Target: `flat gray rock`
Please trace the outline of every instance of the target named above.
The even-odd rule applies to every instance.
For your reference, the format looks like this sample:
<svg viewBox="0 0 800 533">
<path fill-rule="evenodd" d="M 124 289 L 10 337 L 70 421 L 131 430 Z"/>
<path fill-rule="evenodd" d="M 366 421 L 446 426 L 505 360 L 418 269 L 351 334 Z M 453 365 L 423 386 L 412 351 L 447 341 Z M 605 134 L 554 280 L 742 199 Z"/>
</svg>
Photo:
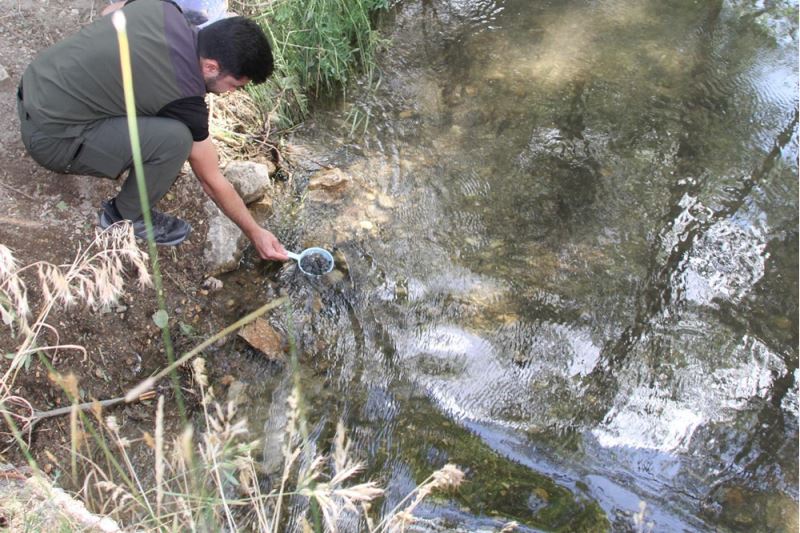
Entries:
<svg viewBox="0 0 800 533">
<path fill-rule="evenodd" d="M 204 259 L 207 273 L 212 276 L 237 269 L 248 239 L 232 221 L 226 217 L 213 201 L 209 199 L 205 203 L 204 207 L 207 214 L 208 232 L 204 249 Z"/>
<path fill-rule="evenodd" d="M 273 182 L 269 176 L 275 172 L 275 166 L 270 163 L 266 164 L 244 161 L 231 161 L 226 167 L 223 173 L 226 178 L 234 187 L 245 203 L 248 204 L 258 201 L 271 191 Z"/>
</svg>

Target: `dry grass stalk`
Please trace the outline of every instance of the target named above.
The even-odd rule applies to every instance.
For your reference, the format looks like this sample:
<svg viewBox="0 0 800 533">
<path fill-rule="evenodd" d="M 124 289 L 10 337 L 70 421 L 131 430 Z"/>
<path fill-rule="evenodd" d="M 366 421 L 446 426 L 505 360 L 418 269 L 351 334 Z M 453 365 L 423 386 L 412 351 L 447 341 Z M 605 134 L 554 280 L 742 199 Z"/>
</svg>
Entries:
<svg viewBox="0 0 800 533">
<path fill-rule="evenodd" d="M 284 463 L 284 467 L 272 517 L 273 533 L 277 533 L 281 518 L 283 499 L 290 476 L 295 463 L 299 457 L 301 452 L 301 448 L 296 441 L 298 432 L 299 402 L 299 388 L 295 384 L 287 400 L 288 412 L 286 429 L 283 447 Z"/>
<path fill-rule="evenodd" d="M 138 247 L 130 224 L 120 223 L 104 231 L 97 231 L 95 238 L 85 249 L 79 250 L 71 263 L 62 266 L 40 261 L 20 268 L 8 247 L 0 245 L 0 319 L 16 333 L 22 335 L 23 339 L 1 381 L 8 388 L 24 362 L 30 357 L 32 348 L 37 347 L 39 338 L 43 330 L 55 331 L 45 321 L 56 304 L 69 306 L 81 303 L 90 307 L 106 307 L 115 302 L 123 292 L 125 267 L 132 267 L 140 286 L 148 286 L 151 282 L 147 264 L 147 254 Z M 37 315 L 31 320 L 32 309 L 27 285 L 24 277 L 31 269 L 37 273 L 41 297 L 35 306 Z"/>
<path fill-rule="evenodd" d="M 391 532 L 403 531 L 416 520 L 413 513 L 417 506 L 427 497 L 435 491 L 450 490 L 458 488 L 464 479 L 464 473 L 456 466 L 452 464 L 447 464 L 430 476 L 396 506 L 378 526 L 377 531 L 387 530 Z M 413 500 L 404 509 L 398 509 L 413 495 L 415 495 Z"/>
<path fill-rule="evenodd" d="M 270 158 L 270 150 L 274 146 L 268 142 L 269 128 L 269 122 L 246 91 L 236 91 L 225 95 L 209 95 L 209 119 L 210 131 L 220 154 L 220 160 L 225 163 L 237 159 L 256 160 L 260 158 Z"/>
<path fill-rule="evenodd" d="M 338 425 L 331 456 L 318 455 L 309 460 L 304 461 L 297 476 L 297 494 L 315 501 L 322 512 L 326 528 L 330 531 L 338 531 L 337 524 L 342 511 L 347 510 L 357 513 L 363 509 L 363 505 L 383 495 L 383 490 L 374 482 L 370 481 L 347 486 L 345 482 L 349 481 L 363 470 L 363 464 L 354 462 L 351 457 L 350 442 L 346 438 L 344 426 L 340 421 Z M 308 444 L 301 443 L 293 448 L 289 445 L 285 452 L 285 465 L 278 505 L 284 490 L 290 467 L 301 454 L 301 447 Z M 290 405 L 294 410 L 290 417 L 289 443 L 296 428 L 297 414 L 296 388 L 290 399 Z M 279 507 L 277 507 L 273 522 L 276 528 L 279 521 Z M 326 474 L 324 466 L 331 463 L 331 474 Z"/>
<path fill-rule="evenodd" d="M 72 403 L 70 414 L 71 452 L 70 456 L 71 462 L 71 470 L 73 479 L 78 479 L 77 460 L 77 453 L 79 444 L 83 439 L 78 438 L 82 434 L 78 427 L 78 419 L 77 396 L 75 396 Z"/>
<path fill-rule="evenodd" d="M 148 493 L 145 489 L 127 451 L 131 444 L 129 440 L 121 436 L 119 426 L 116 417 L 110 416 L 106 418 L 106 428 L 110 433 L 126 468 L 129 476 L 135 483 L 139 498 L 137 498 L 138 502 L 145 507 L 151 516 L 157 516 L 148 499 Z"/>
<path fill-rule="evenodd" d="M 164 396 L 159 396 L 157 405 L 156 416 L 155 439 L 154 445 L 155 451 L 155 472 L 156 494 L 156 512 L 160 517 L 164 496 Z"/>
<path fill-rule="evenodd" d="M 210 429 L 204 433 L 200 450 L 200 456 L 206 466 L 210 467 L 210 473 L 217 488 L 217 496 L 221 498 L 222 508 L 230 530 L 236 530 L 234 521 L 226 494 L 225 485 L 223 481 L 223 470 L 227 470 L 228 462 L 234 457 L 238 456 L 238 449 L 231 450 L 231 445 L 239 435 L 246 435 L 248 431 L 245 420 L 234 421 L 235 407 L 231 401 L 226 412 L 216 403 L 216 416 L 210 416 L 206 413 L 206 420 L 210 425 Z"/>
</svg>

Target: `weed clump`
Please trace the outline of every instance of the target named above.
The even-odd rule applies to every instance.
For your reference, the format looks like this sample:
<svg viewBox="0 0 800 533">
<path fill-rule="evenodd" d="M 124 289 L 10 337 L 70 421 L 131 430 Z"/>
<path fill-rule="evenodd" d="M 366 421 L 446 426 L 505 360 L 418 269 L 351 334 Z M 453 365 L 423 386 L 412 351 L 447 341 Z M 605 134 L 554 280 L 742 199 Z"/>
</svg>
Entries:
<svg viewBox="0 0 800 533">
<path fill-rule="evenodd" d="M 375 80 L 375 57 L 382 41 L 374 27 L 373 14 L 388 7 L 388 0 L 266 0 L 240 0 L 232 3 L 233 8 L 257 20 L 269 35 L 273 46 L 275 72 L 266 83 L 250 89 L 250 95 L 266 116 L 265 122 L 283 128 L 288 128 L 303 119 L 308 112 L 308 100 L 348 88 L 347 84 L 359 74 L 365 74 L 370 83 Z"/>
</svg>

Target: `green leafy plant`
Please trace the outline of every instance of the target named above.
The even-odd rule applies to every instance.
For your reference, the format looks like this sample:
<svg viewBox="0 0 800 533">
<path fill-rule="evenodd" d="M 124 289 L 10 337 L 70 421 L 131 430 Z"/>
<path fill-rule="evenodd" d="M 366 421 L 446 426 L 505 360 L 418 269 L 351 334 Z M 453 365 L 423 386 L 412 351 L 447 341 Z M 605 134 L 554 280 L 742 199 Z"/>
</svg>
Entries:
<svg viewBox="0 0 800 533">
<path fill-rule="evenodd" d="M 383 41 L 374 27 L 373 17 L 376 12 L 387 8 L 389 0 L 275 0 L 264 2 L 242 0 L 233 7 L 258 21 L 268 34 L 273 45 L 275 72 L 267 83 L 250 89 L 250 94 L 266 114 L 269 121 L 279 127 L 290 127 L 307 115 L 309 100 L 342 90 L 346 91 L 348 83 L 363 73 L 370 83 L 376 78 L 375 55 Z"/>
</svg>

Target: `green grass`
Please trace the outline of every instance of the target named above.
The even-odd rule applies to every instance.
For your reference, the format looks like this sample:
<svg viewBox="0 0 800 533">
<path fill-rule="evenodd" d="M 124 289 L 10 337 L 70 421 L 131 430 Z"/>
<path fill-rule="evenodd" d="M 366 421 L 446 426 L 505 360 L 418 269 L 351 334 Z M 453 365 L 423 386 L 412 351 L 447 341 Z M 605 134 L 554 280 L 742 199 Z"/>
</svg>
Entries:
<svg viewBox="0 0 800 533">
<path fill-rule="evenodd" d="M 347 90 L 348 83 L 361 74 L 372 84 L 376 79 L 375 55 L 382 42 L 374 27 L 373 18 L 377 12 L 387 8 L 388 0 L 274 0 L 258 4 L 253 0 L 243 0 L 241 4 L 234 6 L 260 23 L 269 37 L 273 47 L 275 71 L 268 82 L 250 89 L 250 94 L 274 126 L 281 129 L 291 127 L 303 119 L 309 111 L 309 100 Z"/>
</svg>

